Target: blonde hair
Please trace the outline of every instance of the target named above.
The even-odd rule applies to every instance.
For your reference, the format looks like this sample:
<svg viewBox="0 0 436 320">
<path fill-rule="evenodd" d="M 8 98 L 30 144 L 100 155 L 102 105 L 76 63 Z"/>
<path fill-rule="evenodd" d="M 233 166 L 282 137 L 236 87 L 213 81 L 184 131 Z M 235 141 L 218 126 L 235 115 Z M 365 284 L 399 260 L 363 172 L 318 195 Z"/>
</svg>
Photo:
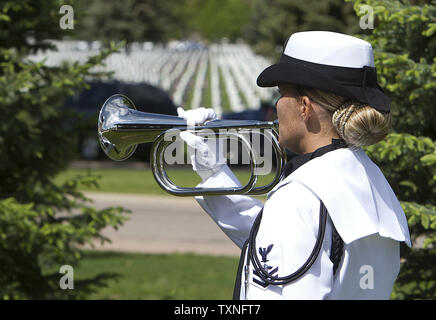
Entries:
<svg viewBox="0 0 436 320">
<path fill-rule="evenodd" d="M 328 93 L 318 89 L 298 86 L 296 89 L 300 97 L 307 96 L 322 107 L 330 114 L 333 127 L 339 136 L 350 146 L 357 147 L 368 146 L 376 143 L 384 139 L 388 133 L 391 127 L 391 113 L 383 113 L 366 104 L 352 101 L 344 97 L 332 93 Z"/>
</svg>

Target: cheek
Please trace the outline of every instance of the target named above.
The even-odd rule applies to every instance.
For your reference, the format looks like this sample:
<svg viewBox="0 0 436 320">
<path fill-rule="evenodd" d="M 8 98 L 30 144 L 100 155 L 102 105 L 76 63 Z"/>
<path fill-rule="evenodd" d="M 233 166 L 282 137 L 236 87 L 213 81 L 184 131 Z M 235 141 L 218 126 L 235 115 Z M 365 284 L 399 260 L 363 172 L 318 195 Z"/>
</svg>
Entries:
<svg viewBox="0 0 436 320">
<path fill-rule="evenodd" d="M 291 124 L 291 119 L 287 104 L 285 99 L 280 99 L 277 104 L 277 116 L 279 124 L 279 135 L 280 141 L 281 143 L 285 142 L 286 139 L 287 141 L 287 137 L 289 134 L 289 128 L 292 127 Z"/>
<path fill-rule="evenodd" d="M 289 116 L 287 111 L 286 113 L 286 109 L 287 109 L 285 98 L 284 100 L 283 98 L 279 100 L 276 105 L 277 113 L 277 117 L 279 122 L 279 126 L 281 124 L 285 125 L 289 120 L 288 117 Z"/>
<path fill-rule="evenodd" d="M 288 101 L 285 99 L 281 99 L 277 104 L 277 113 L 279 124 L 279 141 L 280 145 L 286 148 L 295 152 L 299 137 L 299 125 L 299 121 L 297 121 L 297 116 L 296 112 L 293 112 L 295 107 L 292 103 L 292 101 Z"/>
</svg>

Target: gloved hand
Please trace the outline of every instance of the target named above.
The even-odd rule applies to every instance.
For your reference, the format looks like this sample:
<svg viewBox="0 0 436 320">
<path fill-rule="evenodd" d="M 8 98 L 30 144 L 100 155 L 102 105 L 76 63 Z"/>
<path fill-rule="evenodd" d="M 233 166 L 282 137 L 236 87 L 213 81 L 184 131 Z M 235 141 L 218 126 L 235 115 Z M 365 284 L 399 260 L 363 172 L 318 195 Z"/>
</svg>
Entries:
<svg viewBox="0 0 436 320">
<path fill-rule="evenodd" d="M 216 120 L 217 116 L 214 110 L 210 108 L 199 108 L 185 111 L 182 107 L 177 108 L 178 116 L 183 118 L 187 121 L 187 125 L 190 126 L 195 126 L 202 125 L 207 121 Z"/>
<path fill-rule="evenodd" d="M 180 136 L 188 145 L 188 151 L 194 171 L 202 178 L 203 182 L 220 170 L 226 163 L 226 159 L 223 154 L 221 147 L 223 143 L 219 143 L 219 139 L 208 139 L 206 143 L 203 137 L 195 135 L 188 131 L 181 131 Z M 192 110 L 185 111 L 185 110 L 179 107 L 177 110 L 179 117 L 183 118 L 187 121 L 187 125 L 193 127 L 202 125 L 207 121 L 218 119 L 213 109 L 199 108 Z"/>
</svg>

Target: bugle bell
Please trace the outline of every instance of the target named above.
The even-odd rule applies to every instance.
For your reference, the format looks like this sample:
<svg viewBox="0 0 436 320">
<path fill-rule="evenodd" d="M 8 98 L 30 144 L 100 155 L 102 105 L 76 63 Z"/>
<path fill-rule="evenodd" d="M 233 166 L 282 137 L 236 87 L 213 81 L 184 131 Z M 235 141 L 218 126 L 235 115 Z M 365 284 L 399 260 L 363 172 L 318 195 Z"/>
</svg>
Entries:
<svg viewBox="0 0 436 320">
<path fill-rule="evenodd" d="M 182 118 L 175 116 L 150 113 L 138 111 L 132 101 L 127 96 L 116 94 L 107 99 L 101 108 L 98 120 L 98 135 L 102 149 L 109 158 L 116 161 L 122 161 L 128 159 L 135 151 L 138 144 L 152 142 L 150 157 L 150 165 L 157 183 L 166 191 L 171 194 L 181 196 L 212 195 L 239 194 L 257 195 L 267 193 L 280 181 L 282 169 L 286 161 L 286 154 L 278 142 L 277 121 L 237 120 L 213 120 L 194 128 L 188 127 L 186 121 Z M 174 140 L 166 138 L 172 134 L 176 135 L 184 130 L 188 130 L 197 135 L 204 136 L 204 132 L 213 132 L 219 136 L 239 140 L 248 152 L 250 159 L 250 167 L 251 175 L 247 184 L 240 187 L 208 188 L 197 187 L 191 188 L 177 186 L 169 178 L 164 167 L 164 151 Z M 255 130 L 262 130 L 262 134 L 271 144 L 276 156 L 275 176 L 269 184 L 262 186 L 256 186 L 259 164 L 258 157 L 253 150 L 247 137 L 250 131 Z"/>
</svg>

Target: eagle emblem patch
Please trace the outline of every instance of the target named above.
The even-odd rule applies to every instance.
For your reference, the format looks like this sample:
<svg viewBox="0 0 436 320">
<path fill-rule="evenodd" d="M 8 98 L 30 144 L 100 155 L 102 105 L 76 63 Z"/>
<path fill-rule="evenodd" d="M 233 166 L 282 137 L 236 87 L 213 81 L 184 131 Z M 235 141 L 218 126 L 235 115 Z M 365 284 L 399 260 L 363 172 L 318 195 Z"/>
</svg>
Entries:
<svg viewBox="0 0 436 320">
<path fill-rule="evenodd" d="M 273 244 L 270 244 L 269 246 L 265 248 L 259 247 L 259 253 L 261 257 L 261 261 L 263 264 L 263 268 L 266 274 L 270 276 L 274 276 L 278 271 L 278 267 L 277 267 L 273 269 L 273 266 L 268 265 L 267 263 L 268 261 L 267 256 L 271 251 L 273 247 Z M 253 282 L 265 288 L 268 286 L 268 283 L 262 280 L 262 279 L 257 271 L 253 269 Z"/>
</svg>

